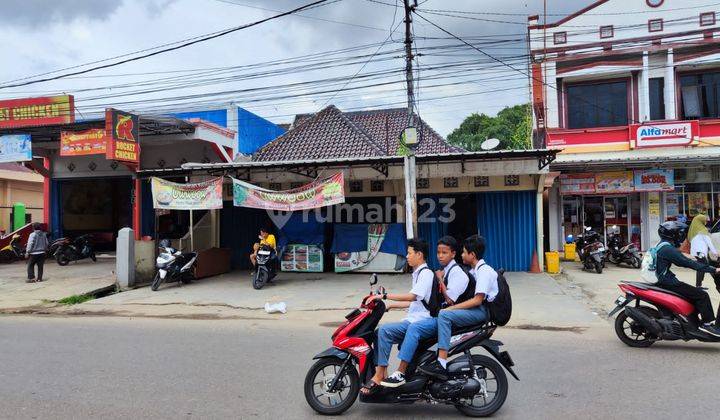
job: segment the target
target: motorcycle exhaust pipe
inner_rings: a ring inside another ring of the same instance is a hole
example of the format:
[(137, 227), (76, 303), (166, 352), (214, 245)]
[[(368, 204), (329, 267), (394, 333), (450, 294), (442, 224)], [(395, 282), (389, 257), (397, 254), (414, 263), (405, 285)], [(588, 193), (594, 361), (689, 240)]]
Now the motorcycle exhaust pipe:
[(636, 321), (646, 329), (650, 333), (657, 337), (661, 337), (663, 330), (660, 324), (655, 320), (651, 318), (644, 313), (638, 308), (626, 306), (624, 309), (626, 315)]

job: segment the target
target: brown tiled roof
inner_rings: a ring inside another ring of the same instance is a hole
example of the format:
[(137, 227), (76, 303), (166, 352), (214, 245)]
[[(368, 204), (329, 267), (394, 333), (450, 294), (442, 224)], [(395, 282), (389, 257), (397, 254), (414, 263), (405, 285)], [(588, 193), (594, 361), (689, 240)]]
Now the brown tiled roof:
[[(407, 123), (407, 108), (402, 108), (342, 113), (334, 106), (330, 105), (316, 114), (305, 114), (297, 115), (289, 131), (257, 151), (253, 157), (255, 161), (298, 160), (349, 157), (394, 156), (398, 155), (399, 135)], [(416, 149), (417, 154), (449, 153), (463, 150), (449, 144), (437, 133), (416, 116), (416, 126), (422, 127), (419, 144)]]

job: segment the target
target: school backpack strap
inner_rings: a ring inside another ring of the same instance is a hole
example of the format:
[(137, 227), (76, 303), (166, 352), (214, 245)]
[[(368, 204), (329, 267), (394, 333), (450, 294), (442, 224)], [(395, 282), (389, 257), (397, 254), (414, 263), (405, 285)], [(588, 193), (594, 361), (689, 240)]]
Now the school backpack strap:
[[(438, 301), (439, 287), (437, 283), (437, 278), (434, 272), (427, 266), (422, 268), (418, 273), (418, 277), (422, 271), (426, 269), (430, 271), (433, 275), (433, 279), (430, 296), (427, 296), (427, 302), (425, 298), (420, 300), (420, 301), (425, 308), (431, 315), (433, 317), (437, 317), (440, 309), (440, 302)], [(433, 300), (436, 300), (435, 305), (431, 305)], [(435, 293), (435, 299), (432, 298)]]

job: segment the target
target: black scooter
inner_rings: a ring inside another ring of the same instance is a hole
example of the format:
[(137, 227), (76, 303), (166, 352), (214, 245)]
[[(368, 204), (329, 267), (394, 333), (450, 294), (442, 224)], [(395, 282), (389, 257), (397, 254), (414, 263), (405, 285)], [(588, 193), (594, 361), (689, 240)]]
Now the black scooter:
[(621, 237), (618, 233), (608, 233), (608, 245), (607, 260), (617, 265), (625, 263), (635, 268), (641, 268), (642, 257), (637, 247), (632, 243), (624, 244)]
[(258, 250), (256, 256), (256, 265), (255, 272), (252, 279), (252, 284), (254, 289), (259, 290), (263, 288), (265, 284), (273, 280), (277, 273), (277, 262), (276, 251), (271, 247), (267, 245), (262, 245)]
[(86, 234), (78, 237), (73, 241), (68, 238), (62, 238), (60, 241), (54, 254), (55, 258), (59, 266), (66, 266), (72, 261), (76, 261), (89, 258), (95, 263), (97, 260), (93, 243), (93, 236), (90, 234)]

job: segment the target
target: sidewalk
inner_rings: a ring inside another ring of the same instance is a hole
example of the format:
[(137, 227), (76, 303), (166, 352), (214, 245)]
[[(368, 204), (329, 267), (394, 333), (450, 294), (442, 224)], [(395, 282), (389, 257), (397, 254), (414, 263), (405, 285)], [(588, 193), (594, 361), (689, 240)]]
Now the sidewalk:
[(20, 261), (9, 264), (0, 265), (0, 311), (11, 312), (44, 305), (75, 295), (95, 294), (99, 291), (114, 287), (115, 283), (115, 258), (99, 258), (97, 262), (93, 262), (89, 259), (73, 262), (64, 267), (59, 266), (52, 260), (46, 261), (44, 268), (44, 281), (40, 283), (25, 283), (27, 276), (27, 267), (25, 261)]

